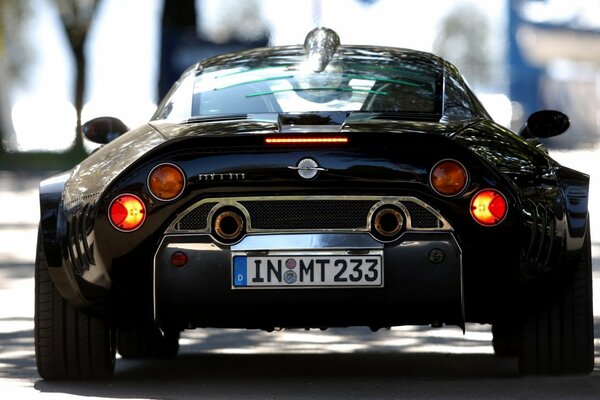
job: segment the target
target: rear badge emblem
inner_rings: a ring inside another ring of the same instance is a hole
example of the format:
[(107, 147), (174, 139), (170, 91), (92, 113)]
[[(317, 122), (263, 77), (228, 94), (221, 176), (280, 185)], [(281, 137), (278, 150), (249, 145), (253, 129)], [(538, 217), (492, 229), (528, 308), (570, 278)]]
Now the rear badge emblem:
[(202, 173), (198, 175), (198, 179), (200, 182), (207, 181), (238, 181), (246, 179), (245, 173)]
[(314, 159), (310, 158), (305, 158), (300, 160), (296, 166), (288, 166), (289, 169), (297, 170), (298, 174), (305, 179), (311, 179), (315, 178), (320, 171), (327, 171), (327, 169), (320, 167)]

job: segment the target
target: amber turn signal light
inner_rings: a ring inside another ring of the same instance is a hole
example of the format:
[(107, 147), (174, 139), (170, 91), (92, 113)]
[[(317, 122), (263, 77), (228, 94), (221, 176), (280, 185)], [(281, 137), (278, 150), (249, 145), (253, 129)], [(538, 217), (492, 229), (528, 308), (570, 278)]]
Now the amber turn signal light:
[(177, 198), (183, 191), (185, 184), (185, 177), (182, 170), (174, 164), (160, 164), (151, 171), (148, 177), (148, 188), (151, 194), (159, 200), (168, 201)]
[(146, 215), (144, 204), (140, 198), (131, 194), (123, 194), (115, 198), (111, 203), (109, 207), (109, 220), (116, 229), (121, 231), (128, 232), (136, 230), (144, 223)]
[(494, 189), (486, 189), (477, 193), (473, 198), (471, 202), (471, 214), (476, 221), (482, 225), (487, 226), (495, 226), (502, 222), (506, 216), (508, 209), (507, 201), (503, 195), (498, 191)]
[(468, 180), (468, 174), (465, 167), (462, 164), (455, 160), (448, 159), (438, 162), (431, 171), (430, 176), (430, 183), (432, 188), (439, 194), (446, 196), (453, 196), (459, 194), (466, 188)]

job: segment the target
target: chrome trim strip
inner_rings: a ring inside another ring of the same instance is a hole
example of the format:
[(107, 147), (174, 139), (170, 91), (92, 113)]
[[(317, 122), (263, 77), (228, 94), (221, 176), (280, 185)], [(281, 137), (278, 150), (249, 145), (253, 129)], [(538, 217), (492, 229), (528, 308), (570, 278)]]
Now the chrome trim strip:
[(384, 245), (367, 234), (360, 234), (293, 234), (253, 235), (247, 236), (238, 243), (231, 246), (231, 252), (254, 251), (275, 251), (280, 250), (289, 251), (291, 250), (296, 251), (317, 249), (344, 250), (375, 249), (383, 249)]
[[(373, 200), (377, 202), (368, 213), (365, 228), (347, 229), (321, 229), (315, 230), (297, 229), (278, 229), (277, 232), (294, 233), (327, 232), (369, 232), (371, 228), (371, 223), (374, 212), (380, 207), (387, 205), (393, 205), (399, 208), (406, 214), (406, 229), (410, 231), (454, 231), (446, 219), (435, 209), (420, 199), (410, 196), (355, 196), (351, 195), (331, 196), (271, 196), (206, 198), (199, 201), (180, 214), (169, 226), (165, 232), (166, 234), (175, 233), (211, 233), (210, 222), (216, 210), (224, 206), (233, 206), (239, 208), (245, 216), (247, 224), (247, 233), (273, 233), (273, 229), (256, 229), (252, 227), (252, 222), (248, 211), (240, 202), (265, 201), (286, 201), (303, 200), (314, 201), (325, 200), (348, 201)], [(218, 203), (208, 212), (206, 228), (201, 230), (181, 230), (176, 227), (180, 221), (197, 208), (206, 203)], [(417, 228), (412, 226), (412, 219), (408, 210), (402, 203), (405, 202), (412, 202), (427, 210), (437, 218), (442, 225), (436, 228)]]

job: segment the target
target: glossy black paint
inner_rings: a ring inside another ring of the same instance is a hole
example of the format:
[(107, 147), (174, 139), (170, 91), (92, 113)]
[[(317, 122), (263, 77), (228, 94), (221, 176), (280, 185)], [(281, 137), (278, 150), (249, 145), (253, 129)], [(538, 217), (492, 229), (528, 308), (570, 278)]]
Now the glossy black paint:
[[(517, 294), (553, 280), (565, 259), (578, 256), (585, 236), (589, 177), (559, 165), (542, 150), (516, 134), (492, 122), (471, 92), (464, 93), (479, 111), (469, 118), (434, 121), (390, 115), (369, 115), (365, 120), (340, 114), (287, 115), (270, 118), (225, 117), (178, 123), (157, 120), (131, 131), (103, 146), (71, 171), (42, 182), (40, 188), (42, 241), (56, 284), (62, 295), (80, 307), (107, 314), (119, 325), (154, 320), (153, 260), (166, 230), (175, 217), (203, 197), (286, 195), (354, 195), (415, 196), (430, 205), (448, 220), (461, 253), (465, 321), (491, 322), (524, 305)], [(220, 269), (215, 279), (221, 279), (219, 292), (211, 301), (218, 305), (210, 318), (200, 321), (192, 311), (206, 303), (180, 303), (175, 286), (167, 292), (175, 297), (165, 307), (183, 308), (190, 315), (162, 323), (225, 326), (294, 324), (292, 320), (260, 320), (250, 325), (250, 320), (228, 320), (226, 311), (231, 310), (233, 298), (222, 283), (224, 271)], [(142, 199), (148, 208), (146, 222), (135, 232), (126, 233), (115, 230), (107, 218), (108, 204), (120, 193), (134, 193)], [(432, 190), (428, 182), (432, 165), (445, 158), (456, 159), (468, 168), (470, 179), (467, 188), (456, 197), (442, 197)], [(162, 161), (178, 165), (186, 174), (186, 190), (173, 202), (162, 202), (151, 196), (146, 186), (149, 171)], [(477, 224), (470, 215), (470, 200), (482, 188), (498, 188), (508, 200), (508, 215), (500, 225), (490, 228)], [(266, 145), (266, 137), (303, 135), (303, 129), (313, 135), (332, 135), (331, 131), (315, 132), (315, 126), (332, 126), (350, 141), (346, 144)], [(408, 314), (379, 321), (382, 326), (397, 323), (427, 323), (438, 318), (430, 312), (436, 305), (434, 296), (429, 303), (423, 297)], [(304, 180), (290, 167), (309, 156), (325, 169), (315, 180)], [(253, 51), (226, 58), (228, 62), (244, 64), (273, 53)], [(244, 174), (245, 180), (205, 181), (200, 174), (231, 174)], [(333, 325), (378, 324), (368, 319), (353, 321), (350, 314), (331, 321)], [(192, 293), (196, 277), (176, 278), (182, 293)], [(322, 325), (325, 315), (306, 315), (297, 324)], [(245, 301), (263, 304), (266, 296), (260, 291), (246, 294)], [(408, 306), (410, 295), (385, 303), (385, 295), (374, 302)], [(330, 300), (336, 295), (329, 291), (309, 291), (315, 299)], [(360, 303), (361, 291), (348, 293), (353, 302)], [(454, 69), (448, 65), (449, 79), (461, 80)], [(281, 294), (285, 304), (294, 305), (293, 295)], [(161, 271), (164, 286), (174, 271)], [(417, 279), (419, 272), (411, 271), (405, 279)], [(205, 68), (224, 59), (208, 60)], [(297, 129), (291, 133), (282, 131), (292, 125)], [(227, 252), (226, 246), (215, 242), (215, 246)], [(451, 316), (449, 323), (464, 323)], [(384, 245), (393, 252), (394, 243)]]

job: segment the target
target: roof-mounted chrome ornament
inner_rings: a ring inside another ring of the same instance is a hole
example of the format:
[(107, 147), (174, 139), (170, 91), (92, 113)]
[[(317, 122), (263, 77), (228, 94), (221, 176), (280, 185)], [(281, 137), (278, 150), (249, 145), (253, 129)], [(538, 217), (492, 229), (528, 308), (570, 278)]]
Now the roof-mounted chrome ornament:
[(315, 72), (323, 72), (325, 69), (332, 59), (340, 43), (340, 39), (337, 33), (331, 29), (322, 27), (318, 27), (309, 32), (305, 38), (304, 47), (310, 67)]

